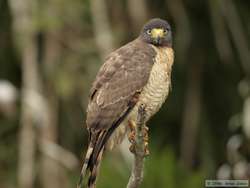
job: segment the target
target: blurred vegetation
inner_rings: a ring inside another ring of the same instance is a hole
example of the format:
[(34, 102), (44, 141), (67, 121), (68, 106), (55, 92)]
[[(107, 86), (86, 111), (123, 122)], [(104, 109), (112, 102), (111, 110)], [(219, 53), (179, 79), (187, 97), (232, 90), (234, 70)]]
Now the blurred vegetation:
[[(250, 65), (250, 1), (218, 0), (199, 1), (195, 0), (184, 1), (180, 0), (121, 0), (117, 1), (107, 0), (22, 0), (0, 0), (0, 151), (0, 188), (18, 187), (22, 188), (43, 187), (75, 187), (80, 170), (83, 155), (87, 145), (88, 136), (85, 127), (85, 111), (88, 100), (88, 92), (105, 55), (135, 38), (143, 24), (150, 18), (159, 17), (168, 20), (172, 26), (174, 38), (175, 60), (172, 77), (172, 90), (166, 103), (160, 111), (148, 124), (150, 128), (150, 147), (151, 155), (146, 159), (143, 188), (160, 187), (175, 188), (179, 187), (194, 188), (204, 187), (205, 179), (213, 179), (223, 177), (230, 179), (250, 178), (248, 173), (250, 122), (250, 91), (249, 87)], [(110, 188), (125, 187), (128, 180), (131, 166), (126, 158), (129, 153), (117, 151), (105, 153), (97, 188)], [(31, 156), (30, 161), (22, 162), (28, 152)], [(28, 164), (28, 171), (24, 176), (22, 170)], [(223, 164), (229, 166), (231, 170), (224, 170)], [(239, 163), (244, 165), (238, 168)]]

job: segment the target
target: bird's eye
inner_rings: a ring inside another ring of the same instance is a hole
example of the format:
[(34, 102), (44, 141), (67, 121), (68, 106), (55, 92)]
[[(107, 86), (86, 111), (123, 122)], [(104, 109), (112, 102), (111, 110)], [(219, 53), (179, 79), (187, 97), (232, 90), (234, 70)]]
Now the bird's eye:
[(166, 34), (168, 31), (168, 29), (163, 29), (163, 33)]
[(151, 30), (149, 29), (145, 32), (149, 35), (151, 35)]

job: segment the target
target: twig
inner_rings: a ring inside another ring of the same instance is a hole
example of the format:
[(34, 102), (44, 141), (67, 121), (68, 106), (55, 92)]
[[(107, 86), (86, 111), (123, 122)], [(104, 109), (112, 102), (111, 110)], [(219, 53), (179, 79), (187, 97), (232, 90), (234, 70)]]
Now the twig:
[(142, 182), (143, 178), (143, 170), (144, 164), (145, 150), (143, 130), (143, 127), (145, 127), (145, 116), (146, 114), (145, 109), (145, 105), (143, 104), (141, 104), (138, 109), (138, 116), (135, 137), (135, 143), (134, 160), (131, 175), (129, 181), (127, 185), (127, 188), (138, 188)]

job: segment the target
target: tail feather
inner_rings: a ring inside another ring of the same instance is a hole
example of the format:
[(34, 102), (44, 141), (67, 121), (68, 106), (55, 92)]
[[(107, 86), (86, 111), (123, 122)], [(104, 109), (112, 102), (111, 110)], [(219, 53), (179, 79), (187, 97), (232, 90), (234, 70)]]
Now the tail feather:
[(81, 186), (83, 182), (83, 180), (86, 174), (89, 164), (90, 159), (93, 153), (94, 147), (90, 144), (87, 150), (86, 156), (85, 157), (84, 164), (83, 164), (79, 180), (77, 187), (77, 188), (81, 188)]
[(96, 183), (97, 177), (99, 173), (100, 168), (100, 164), (102, 159), (103, 150), (105, 149), (102, 149), (99, 154), (97, 159), (94, 165), (93, 164), (93, 169), (90, 169), (91, 173), (89, 178), (88, 181), (88, 188), (94, 188), (96, 187)]
[(100, 132), (91, 136), (88, 148), (86, 154), (84, 162), (82, 168), (79, 180), (77, 186), (77, 188), (81, 188), (83, 183), (84, 178), (88, 170), (89, 170), (90, 174), (88, 182), (88, 188), (95, 188), (96, 180), (96, 176), (98, 175), (99, 165), (100, 167), (100, 162), (102, 158), (102, 154), (104, 149), (104, 147), (101, 148), (101, 150), (99, 150), (99, 145), (102, 145), (103, 140), (104, 132)]
[(127, 109), (121, 116), (118, 120), (113, 123), (111, 127), (107, 130), (104, 130), (90, 134), (90, 140), (85, 159), (81, 172), (80, 178), (78, 183), (77, 188), (81, 188), (83, 181), (83, 179), (88, 170), (90, 171), (90, 174), (88, 182), (88, 188), (95, 188), (97, 175), (98, 175), (100, 164), (102, 157), (104, 147), (110, 137), (114, 131), (129, 113), (136, 103), (136, 99), (132, 101), (131, 100)]

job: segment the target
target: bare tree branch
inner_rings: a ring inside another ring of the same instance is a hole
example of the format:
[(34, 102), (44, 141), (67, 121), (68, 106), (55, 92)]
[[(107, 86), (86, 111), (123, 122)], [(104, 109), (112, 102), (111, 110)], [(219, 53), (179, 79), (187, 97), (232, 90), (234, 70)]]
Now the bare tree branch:
[(138, 188), (142, 182), (143, 178), (144, 159), (145, 157), (145, 148), (144, 141), (143, 128), (145, 128), (145, 114), (146, 116), (145, 106), (146, 105), (142, 104), (139, 106), (138, 113), (138, 117), (136, 126), (135, 145), (134, 157), (134, 161), (131, 174), (129, 181), (127, 185), (127, 188)]

